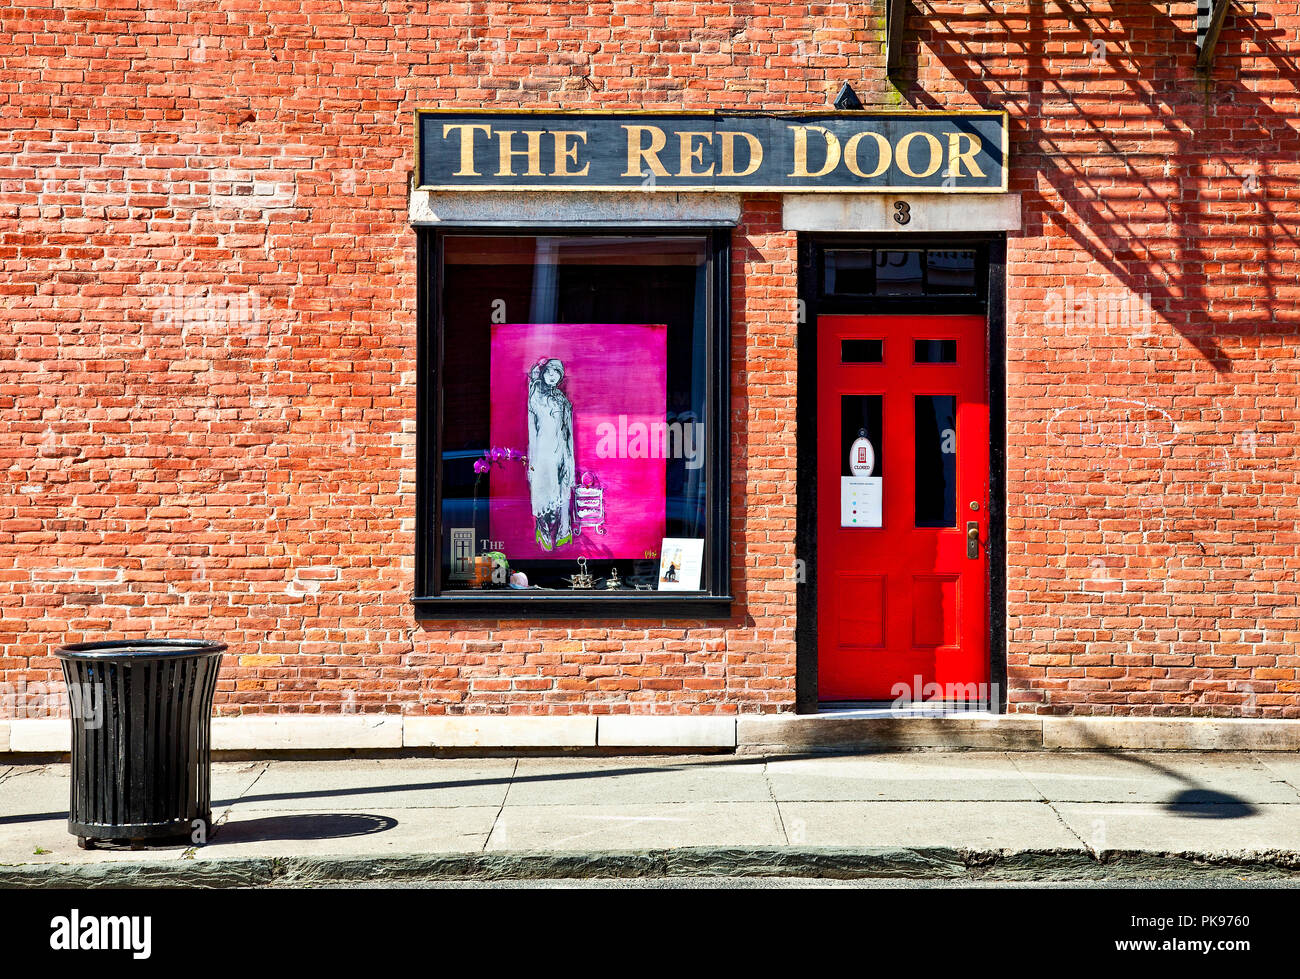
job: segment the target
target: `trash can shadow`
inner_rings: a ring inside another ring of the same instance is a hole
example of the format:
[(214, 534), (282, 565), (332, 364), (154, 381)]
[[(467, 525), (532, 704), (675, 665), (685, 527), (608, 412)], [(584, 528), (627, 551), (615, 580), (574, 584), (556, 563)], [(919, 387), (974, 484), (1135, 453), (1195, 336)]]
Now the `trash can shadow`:
[(216, 824), (209, 842), (226, 844), (279, 841), (307, 841), (346, 838), (383, 833), (399, 825), (393, 817), (362, 813), (302, 813), (258, 817)]

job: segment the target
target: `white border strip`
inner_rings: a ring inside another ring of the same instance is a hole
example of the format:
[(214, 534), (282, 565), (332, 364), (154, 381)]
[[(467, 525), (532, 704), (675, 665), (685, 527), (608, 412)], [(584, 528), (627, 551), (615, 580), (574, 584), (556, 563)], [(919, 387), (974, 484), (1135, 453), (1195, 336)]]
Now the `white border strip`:
[[(592, 749), (737, 750), (743, 753), (777, 753), (795, 750), (860, 749), (1117, 750), (1244, 751), (1300, 751), (1300, 721), (1235, 718), (1069, 717), (1018, 715), (854, 717), (841, 714), (785, 715), (586, 715), (542, 716), (260, 715), (213, 718), (214, 751), (274, 752), (319, 750), (430, 749)], [(66, 719), (0, 719), (0, 754), (67, 753), (70, 749), (70, 721)]]

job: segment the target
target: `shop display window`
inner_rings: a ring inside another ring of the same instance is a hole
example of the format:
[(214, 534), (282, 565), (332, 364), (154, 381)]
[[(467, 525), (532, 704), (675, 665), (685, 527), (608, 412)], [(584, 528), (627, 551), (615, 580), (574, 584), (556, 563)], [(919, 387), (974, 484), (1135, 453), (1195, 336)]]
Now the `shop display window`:
[(630, 613), (640, 605), (656, 614), (715, 614), (726, 595), (726, 415), (725, 322), (725, 239), (715, 234), (497, 234), (467, 231), (434, 233), (427, 249), (426, 332), (421, 355), (420, 599), (485, 611), (519, 602), (562, 609), (620, 600)]

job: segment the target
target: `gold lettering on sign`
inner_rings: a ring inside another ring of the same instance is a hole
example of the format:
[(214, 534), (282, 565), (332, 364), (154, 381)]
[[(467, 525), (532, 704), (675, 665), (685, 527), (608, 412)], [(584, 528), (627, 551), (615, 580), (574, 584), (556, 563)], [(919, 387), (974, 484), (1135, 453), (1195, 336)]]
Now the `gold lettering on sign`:
[[(841, 155), (841, 148), (838, 138), (827, 129), (819, 126), (791, 126), (794, 136), (794, 169), (788, 176), (812, 178), (824, 176), (830, 173), (838, 166)], [(811, 131), (819, 132), (824, 137), (826, 148), (826, 158), (824, 166), (816, 172), (810, 172), (807, 165), (808, 145), (808, 134)]]
[[(919, 131), (913, 131), (905, 135), (898, 141), (895, 151), (895, 159), (900, 170), (909, 176), (915, 178), (926, 178), (937, 172), (942, 162), (943, 151), (940, 141), (933, 135), (927, 132)], [(911, 167), (909, 156), (909, 150), (912, 140), (918, 137), (923, 139), (928, 143), (930, 150), (930, 160), (927, 169), (920, 173), (914, 171)]]
[[(645, 125), (622, 125), (627, 132), (627, 170), (621, 175), (627, 177), (643, 177), (642, 165), (647, 165), (655, 176), (664, 177), (669, 176), (669, 171), (661, 164), (657, 154), (666, 146), (666, 135), (660, 127)], [(642, 134), (650, 134), (650, 146), (642, 147)]]
[[(742, 131), (719, 131), (718, 135), (721, 143), (721, 162), (719, 175), (723, 177), (746, 177), (757, 171), (763, 160), (763, 147), (757, 137), (750, 133)], [(747, 168), (742, 171), (735, 171), (735, 139), (738, 135), (748, 143), (749, 157)]]
[[(679, 177), (705, 177), (712, 176), (714, 169), (714, 164), (710, 163), (707, 170), (697, 171), (693, 169), (692, 164), (703, 164), (702, 158), (705, 145), (712, 146), (713, 133), (706, 131), (694, 131), (680, 130), (678, 134), (680, 146), (680, 153), (679, 160), (680, 164)], [(703, 143), (697, 145), (693, 144), (696, 139), (702, 139)]]
[[(525, 118), (511, 113), (498, 118), (478, 113), (461, 120), (422, 114), (418, 116), (423, 145), (420, 168), (431, 184), (508, 187), (536, 184), (550, 176), (571, 188), (639, 181), (652, 190), (658, 177), (672, 185), (702, 189), (779, 184), (788, 188), (867, 189), (903, 184), (937, 188), (942, 177), (944, 189), (981, 190), (1005, 175), (997, 144), (1005, 135), (959, 113), (951, 120), (901, 117), (884, 122), (802, 112), (795, 115), (754, 121), (744, 113), (699, 118), (650, 117), (627, 123), (624, 114), (598, 119), (559, 112)], [(626, 165), (621, 175), (611, 154), (621, 142), (612, 130), (621, 127), (626, 132)], [(789, 139), (791, 170), (782, 176), (786, 154), (785, 139)], [(501, 129), (500, 125), (530, 125), (534, 129)], [(705, 125), (707, 129), (680, 129), (680, 125)], [(777, 154), (775, 164), (766, 160), (769, 149)], [(990, 158), (984, 160), (985, 139), (989, 139)], [(439, 127), (443, 143), (435, 142)], [(527, 178), (522, 185), (510, 178)]]
[(491, 134), (491, 127), (487, 124), (460, 123), (462, 124), (443, 124), (443, 138), (447, 139), (451, 132), (457, 132), (460, 139), (460, 168), (453, 174), (457, 176), (481, 176), (475, 169), (474, 150), (474, 135), (475, 131), (481, 131), (490, 138)]
[[(892, 150), (888, 141), (881, 133), (870, 131), (863, 131), (855, 134), (846, 141), (844, 148), (844, 160), (847, 167), (855, 176), (865, 179), (878, 177), (888, 169), (892, 160)], [(864, 137), (869, 137), (875, 140), (877, 144), (877, 167), (869, 173), (861, 170), (857, 155), (858, 145)]]
[(553, 176), (560, 177), (576, 177), (587, 176), (590, 168), (590, 162), (585, 163), (581, 170), (569, 170), (569, 163), (576, 164), (579, 147), (575, 144), (569, 146), (569, 140), (575, 138), (585, 144), (587, 140), (587, 133), (583, 131), (571, 131), (557, 130), (553, 132), (555, 165)]
[(514, 131), (500, 129), (496, 134), (499, 141), (499, 167), (496, 176), (515, 176), (512, 165), (514, 156), (526, 157), (527, 169), (523, 176), (543, 176), (540, 164), (540, 154), (542, 130), (523, 131), (526, 141), (526, 148), (521, 150), (512, 148)]
[[(965, 163), (972, 176), (982, 178), (987, 176), (974, 159), (982, 149), (982, 140), (976, 135), (963, 132), (950, 132), (948, 136), (948, 151), (949, 161), (945, 176), (954, 178), (961, 176), (961, 163)], [(968, 150), (964, 153), (959, 151), (960, 141), (963, 137), (967, 141)]]

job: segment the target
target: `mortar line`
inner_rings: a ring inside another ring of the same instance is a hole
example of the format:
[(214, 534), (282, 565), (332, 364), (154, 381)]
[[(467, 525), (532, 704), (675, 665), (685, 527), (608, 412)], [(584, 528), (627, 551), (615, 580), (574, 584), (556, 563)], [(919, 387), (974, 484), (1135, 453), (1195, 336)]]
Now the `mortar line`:
[[(271, 761), (255, 763), (260, 765), (261, 769), (247, 787), (240, 791), (235, 797), (233, 802), (218, 813), (214, 812), (209, 827), (208, 839), (204, 846), (210, 844), (217, 828), (226, 823), (235, 803), (252, 789), (270, 767)], [(186, 854), (191, 854), (197, 847), (191, 846), (180, 850), (172, 859), (183, 861), (193, 859)]]
[(513, 766), (502, 801), (494, 818), (493, 823), (485, 837), (479, 852), (486, 853), (486, 849), (500, 821), (518, 770), (519, 757), (514, 757)]
[(769, 796), (773, 803), (778, 817), (778, 821), (782, 834), (783, 839), (786, 845), (790, 845), (790, 841), (784, 820), (784, 815), (781, 809), (780, 803), (777, 799), (770, 779), (768, 775), (769, 756), (764, 756), (763, 767), (762, 771), (764, 776), (765, 784), (768, 788)]
[(1034, 791), (1040, 795), (1040, 801), (1050, 809), (1057, 821), (1069, 834), (1075, 838), (1089, 855), (1095, 860), (1100, 860), (1099, 854), (1093, 848), (1065, 819), (1054, 803), (1042, 790), (1027, 773), (1023, 771), (1017, 763), (1013, 753), (1004, 751), (1004, 755), (1018, 773), (1031, 787)]
[(1264, 769), (1270, 777), (1270, 781), (1275, 779), (1293, 790), (1300, 800), (1300, 785), (1292, 782), (1280, 773), (1275, 771), (1268, 763), (1268, 758), (1257, 752), (1251, 752), (1250, 757)]
[(0, 773), (0, 782), (10, 781), (28, 775), (49, 774), (52, 768), (60, 764), (56, 762), (26, 765), (20, 764), (5, 764), (3, 773)]
[(223, 824), (229, 816), (235, 804), (249, 793), (260, 781), (272, 765), (272, 761), (259, 762), (261, 769), (249, 784), (237, 794), (233, 802), (222, 810), (221, 816), (213, 820), (214, 827)]

